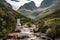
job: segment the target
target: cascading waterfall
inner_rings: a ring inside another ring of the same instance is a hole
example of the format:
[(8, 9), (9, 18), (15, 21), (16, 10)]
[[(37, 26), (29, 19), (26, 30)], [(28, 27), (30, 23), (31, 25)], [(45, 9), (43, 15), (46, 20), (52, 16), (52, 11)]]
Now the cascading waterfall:
[[(31, 31), (29, 27), (28, 29), (28, 26), (26, 24), (22, 26), (20, 22), (20, 19), (17, 19), (17, 28), (16, 26), (17, 30), (20, 30), (19, 28), (21, 28), (21, 32), (20, 31), (21, 35), (25, 36), (25, 35), (30, 37), (26, 39), (28, 40), (32, 40), (30, 39), (36, 40), (37, 37), (33, 35), (35, 34), (32, 32)], [(25, 40), (25, 39), (24, 38), (24, 40)]]

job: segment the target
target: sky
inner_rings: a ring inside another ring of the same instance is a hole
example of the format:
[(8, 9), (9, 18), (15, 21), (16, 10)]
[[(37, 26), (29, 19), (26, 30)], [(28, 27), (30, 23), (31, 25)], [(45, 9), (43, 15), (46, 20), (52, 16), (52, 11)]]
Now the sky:
[(43, 0), (12, 0), (14, 1), (10, 0), (6, 0), (10, 5), (11, 3), (12, 8), (15, 10), (17, 10), (26, 3), (28, 3), (32, 1), (35, 3), (36, 7), (39, 7), (41, 3)]

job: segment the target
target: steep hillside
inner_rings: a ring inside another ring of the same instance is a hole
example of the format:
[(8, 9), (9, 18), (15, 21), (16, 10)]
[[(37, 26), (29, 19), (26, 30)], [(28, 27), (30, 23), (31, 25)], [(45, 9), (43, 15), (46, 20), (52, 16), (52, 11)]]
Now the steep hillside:
[(55, 18), (60, 18), (60, 9), (51, 14), (46, 16), (40, 20), (45, 20)]
[(40, 19), (35, 22), (37, 24), (40, 31), (46, 33), (47, 35), (47, 36), (55, 38), (56, 37), (60, 37), (60, 9), (51, 14), (46, 16), (45, 17)]
[(0, 3), (2, 3), (7, 6), (11, 8), (13, 7), (8, 3), (7, 4), (6, 0), (0, 0)]
[(55, 12), (44, 17), (39, 19), (40, 20), (35, 21), (39, 23), (40, 21), (42, 23), (48, 20), (53, 19), (58, 19), (59, 18), (60, 20), (60, 10), (59, 10), (55, 11)]
[(21, 15), (15, 11), (5, 5), (0, 3), (0, 38), (2, 36), (3, 37), (8, 34), (5, 33), (9, 33), (13, 31), (14, 31), (16, 24), (16, 19), (19, 18), (25, 23), (31, 20)]

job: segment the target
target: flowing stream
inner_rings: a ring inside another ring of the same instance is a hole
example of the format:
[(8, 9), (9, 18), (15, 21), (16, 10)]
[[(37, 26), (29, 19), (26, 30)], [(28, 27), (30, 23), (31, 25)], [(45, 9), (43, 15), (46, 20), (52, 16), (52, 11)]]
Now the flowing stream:
[[(46, 35), (42, 33), (41, 35), (39, 32), (38, 34), (34, 33), (33, 30), (35, 28), (35, 25), (32, 25), (32, 28), (30, 28), (27, 25), (21, 26), (20, 19), (17, 19), (17, 26), (16, 26), (16, 30), (20, 30), (20, 32), (16, 33), (16, 35), (18, 35), (19, 39), (15, 39), (15, 40), (49, 40), (46, 38)], [(14, 34), (9, 34), (15, 36), (15, 33)], [(39, 34), (39, 35), (38, 35)], [(50, 39), (50, 38), (49, 38)], [(12, 39), (13, 40), (13, 39)]]
[[(29, 28), (23, 28), (22, 30), (21, 28), (21, 32), (22, 34), (20, 35), (28, 36), (27, 38), (21, 39), (24, 40), (39, 40), (39, 38), (37, 36), (36, 37), (32, 31), (31, 33)], [(25, 34), (26, 35), (24, 35), (24, 34)]]
[[(28, 27), (26, 23), (24, 26), (21, 26), (21, 22), (20, 22), (20, 19), (17, 19), (17, 25), (20, 25), (20, 26), (17, 26), (17, 29), (22, 31), (19, 33), (19, 35), (18, 35), (20, 38), (19, 40), (48, 40), (46, 38), (44, 38), (45, 37), (45, 34), (41, 34), (39, 33), (41, 35), (36, 34), (33, 32), (33, 29), (35, 29), (36, 27), (34, 24), (31, 25), (31, 28)], [(21, 29), (18, 29), (21, 28)], [(41, 37), (43, 37), (41, 38)], [(31, 31), (32, 31), (32, 32)], [(38, 35), (38, 36), (37, 35)], [(43, 38), (43, 39), (42, 38)]]

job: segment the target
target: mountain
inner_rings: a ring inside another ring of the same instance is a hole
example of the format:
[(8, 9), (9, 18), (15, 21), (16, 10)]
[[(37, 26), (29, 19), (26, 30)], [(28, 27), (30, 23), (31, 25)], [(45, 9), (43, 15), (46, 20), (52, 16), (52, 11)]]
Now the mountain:
[(12, 8), (12, 6), (4, 0), (0, 0), (0, 3), (2, 3), (7, 6), (11, 8)]
[(4, 4), (5, 3), (0, 3), (0, 37), (5, 37), (7, 34), (8, 33), (12, 32), (12, 30), (13, 32), (16, 26), (16, 21), (18, 18), (21, 19), (21, 23), (23, 20), (23, 23), (26, 23), (30, 21), (30, 19), (24, 16), (23, 16), (9, 7)]
[(27, 3), (20, 7), (17, 11), (20, 13), (21, 11), (21, 14), (27, 17), (31, 15), (30, 14), (33, 12), (30, 10), (33, 10), (37, 8), (35, 5), (36, 4), (32, 1), (28, 3)]
[(10, 0), (13, 1), (20, 2), (18, 0)]
[(24, 8), (30, 10), (36, 9), (38, 7), (36, 7), (34, 2), (32, 1), (28, 3), (27, 3), (20, 7), (20, 8)]
[(35, 3), (32, 1), (29, 3), (27, 3), (20, 7), (19, 9), (24, 8), (29, 10), (33, 10), (38, 8), (42, 8), (49, 7), (52, 3), (53, 5), (53, 1), (55, 0), (43, 0), (40, 6), (41, 7), (36, 7)]
[(48, 7), (52, 4), (54, 0), (43, 0), (40, 6), (40, 8), (43, 8)]
[[(36, 17), (38, 21), (39, 18), (45, 17), (45, 16), (50, 14), (56, 10), (60, 9), (59, 2), (60, 4), (60, 0), (45, 0), (41, 3), (40, 7), (37, 8), (35, 5), (33, 1), (29, 3), (24, 4), (26, 5), (21, 6), (21, 8), (20, 8), (16, 11), (27, 17), (32, 19), (36, 19)], [(45, 6), (45, 4), (46, 4), (46, 5)]]

